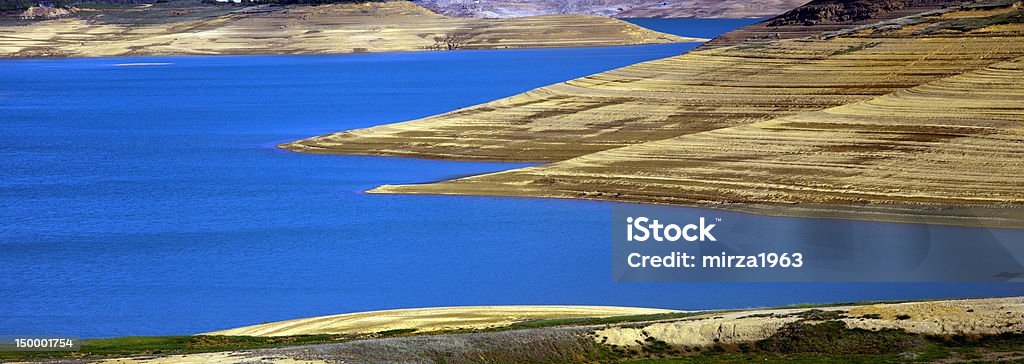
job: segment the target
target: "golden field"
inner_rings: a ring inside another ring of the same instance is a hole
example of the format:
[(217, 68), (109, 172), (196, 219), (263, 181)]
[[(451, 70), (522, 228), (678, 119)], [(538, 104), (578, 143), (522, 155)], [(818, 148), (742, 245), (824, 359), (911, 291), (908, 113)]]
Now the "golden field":
[(230, 11), (231, 7), (166, 8), (159, 4), (120, 9), (83, 10), (71, 17), (0, 27), (0, 57), (79, 57), (169, 55), (280, 54), (316, 54), (412, 51), (449, 48), (449, 43), (457, 49), (489, 49), (543, 47), (610, 46), (695, 41), (701, 40), (654, 32), (623, 21), (603, 17), (576, 15), (557, 15), (512, 19), (471, 19), (443, 17), (408, 1), (392, 1), (312, 6), (266, 6), (239, 7), (237, 11)]

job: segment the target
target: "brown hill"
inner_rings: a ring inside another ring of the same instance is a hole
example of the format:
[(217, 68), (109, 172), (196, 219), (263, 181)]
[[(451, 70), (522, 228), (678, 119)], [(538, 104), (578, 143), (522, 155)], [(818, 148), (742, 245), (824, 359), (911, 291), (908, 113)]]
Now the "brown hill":
[(895, 19), (935, 10), (958, 6), (970, 2), (959, 0), (814, 0), (806, 4), (775, 17), (759, 23), (723, 34), (703, 45), (698, 49), (706, 49), (752, 42), (760, 42), (807, 37), (827, 32), (831, 32), (853, 28), (857, 26)]

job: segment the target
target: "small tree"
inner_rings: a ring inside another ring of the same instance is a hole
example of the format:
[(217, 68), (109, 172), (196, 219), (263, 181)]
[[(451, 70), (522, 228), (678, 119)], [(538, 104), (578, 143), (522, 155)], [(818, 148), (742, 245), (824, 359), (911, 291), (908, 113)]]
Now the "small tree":
[(434, 37), (435, 44), (430, 48), (438, 50), (456, 50), (461, 48), (473, 37), (470, 33), (463, 31), (455, 31), (457, 32), (446, 33), (441, 36)]

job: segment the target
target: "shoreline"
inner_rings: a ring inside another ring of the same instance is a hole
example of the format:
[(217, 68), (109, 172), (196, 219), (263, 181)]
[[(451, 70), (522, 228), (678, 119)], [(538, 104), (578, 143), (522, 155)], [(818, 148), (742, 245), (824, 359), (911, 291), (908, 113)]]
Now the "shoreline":
[[(894, 205), (876, 204), (857, 205), (789, 204), (713, 203), (624, 200), (619, 197), (597, 196), (573, 196), (554, 194), (533, 194), (510, 190), (491, 193), (477, 193), (457, 192), (465, 190), (436, 191), (404, 190), (406, 186), (414, 188), (425, 187), (433, 188), (435, 184), (458, 180), (452, 179), (442, 181), (397, 185), (383, 185), (363, 192), (370, 194), (394, 194), (446, 196), (464, 196), (577, 200), (629, 204), (666, 206), (684, 208), (725, 211), (765, 217), (840, 220), (871, 222), (975, 228), (1024, 229), (1024, 222), (1018, 218), (1024, 213), (1024, 205)], [(945, 208), (962, 208), (968, 211), (977, 211), (981, 214), (988, 213), (992, 215), (979, 217), (969, 214), (946, 216), (923, 214), (914, 214), (914, 212), (933, 211), (941, 210)]]
[[(42, 57), (0, 56), (0, 61), (65, 60), (139, 59), (152, 58), (176, 58), (181, 57), (188, 58), (211, 57), (300, 57), (366, 55), (410, 54), (460, 52), (491, 51), (517, 51), (571, 49), (587, 49), (633, 47), (660, 46), (682, 44), (701, 44), (711, 40), (703, 38), (687, 38), (695, 41), (635, 44), (599, 45), (565, 46), (547, 46), (508, 48), (467, 48), (450, 51), (442, 50), (415, 49), (388, 51), (328, 53), (242, 53), (220, 54), (196, 54), (190, 53), (172, 54), (136, 55), (115, 55), (60, 57), (61, 56)], [(133, 67), (174, 65), (170, 64), (119, 64), (113, 66), (126, 67)], [(285, 145), (292, 143), (296, 140), (290, 140), (273, 143), (273, 147), (290, 151)], [(411, 158), (445, 160), (449, 159), (422, 157), (409, 157)], [(364, 154), (367, 156), (386, 156), (384, 155)], [(319, 153), (323, 154), (338, 154), (336, 153)], [(493, 162), (502, 162), (498, 159)]]

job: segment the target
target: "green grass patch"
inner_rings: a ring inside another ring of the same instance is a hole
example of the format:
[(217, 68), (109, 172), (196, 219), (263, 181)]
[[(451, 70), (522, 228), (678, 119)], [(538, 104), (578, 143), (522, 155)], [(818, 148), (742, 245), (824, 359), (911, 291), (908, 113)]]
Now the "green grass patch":
[(850, 46), (845, 49), (835, 51), (830, 54), (830, 56), (844, 55), (860, 51), (866, 49), (872, 48), (880, 44), (880, 42), (873, 42), (869, 43), (864, 43), (854, 46)]
[(350, 340), (351, 337), (336, 335), (309, 335), (274, 337), (227, 336), (198, 335), (200, 336), (144, 336), (98, 339), (88, 339), (80, 340), (80, 351), (23, 352), (19, 351), (0, 351), (0, 359), (9, 360), (78, 358), (93, 358), (150, 355), (170, 355), (250, 349), (339, 342)]

